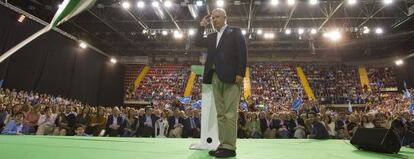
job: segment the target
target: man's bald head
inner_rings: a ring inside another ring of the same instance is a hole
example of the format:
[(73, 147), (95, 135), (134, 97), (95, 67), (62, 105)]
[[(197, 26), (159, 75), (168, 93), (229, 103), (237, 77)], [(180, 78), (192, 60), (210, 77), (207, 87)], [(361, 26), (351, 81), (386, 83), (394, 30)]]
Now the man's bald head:
[(226, 20), (227, 19), (226, 12), (224, 9), (220, 8), (217, 8), (212, 11), (212, 17), (214, 28), (218, 31), (227, 23)]
[(213, 15), (215, 13), (213, 12), (218, 12), (219, 14), (223, 14), (226, 18), (226, 11), (222, 8), (215, 8), (212, 12)]

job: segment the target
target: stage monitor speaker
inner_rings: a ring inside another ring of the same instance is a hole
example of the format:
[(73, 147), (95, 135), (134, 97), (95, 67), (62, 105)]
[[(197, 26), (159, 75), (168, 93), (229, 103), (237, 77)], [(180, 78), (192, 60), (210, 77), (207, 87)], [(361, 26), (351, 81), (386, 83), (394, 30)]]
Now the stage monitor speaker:
[(371, 151), (387, 153), (397, 153), (401, 150), (401, 145), (398, 136), (392, 129), (376, 128), (358, 128), (351, 139), (350, 143), (356, 147), (356, 148)]

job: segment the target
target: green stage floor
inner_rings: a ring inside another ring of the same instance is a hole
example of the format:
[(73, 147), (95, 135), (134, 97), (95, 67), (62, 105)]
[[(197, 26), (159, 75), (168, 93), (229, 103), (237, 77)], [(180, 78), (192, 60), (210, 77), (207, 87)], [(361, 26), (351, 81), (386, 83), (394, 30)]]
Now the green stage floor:
[[(208, 155), (206, 150), (202, 151), (188, 150), (190, 144), (198, 142), (198, 139), (159, 139), (137, 138), (113, 138), (91, 137), (75, 137), (31, 136), (0, 136), (0, 159), (43, 159), (47, 158), (70, 159), (164, 159), (212, 159)], [(269, 159), (273, 158), (288, 159), (338, 159), (342, 158), (351, 159), (380, 159), (385, 158), (414, 159), (414, 149), (403, 147), (399, 154), (386, 154), (356, 150), (347, 140), (319, 140), (257, 139), (239, 139), (237, 144), (238, 148), (237, 153), (237, 159)]]

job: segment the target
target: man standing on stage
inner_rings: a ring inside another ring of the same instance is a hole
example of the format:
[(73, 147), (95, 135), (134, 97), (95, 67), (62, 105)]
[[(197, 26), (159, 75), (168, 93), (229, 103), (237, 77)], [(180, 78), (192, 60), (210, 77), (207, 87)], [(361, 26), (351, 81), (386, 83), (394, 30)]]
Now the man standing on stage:
[[(220, 145), (218, 147), (216, 151), (210, 151), (209, 154), (216, 157), (236, 157), (237, 121), (238, 115), (237, 110), (239, 105), (241, 92), (241, 85), (245, 74), (247, 59), (247, 50), (244, 36), (239, 28), (226, 25), (226, 10), (219, 8), (212, 10), (212, 15), (206, 15), (202, 20), (198, 29), (195, 44), (197, 46), (207, 48), (207, 53), (208, 53), (203, 76), (203, 83), (208, 84), (212, 84), (214, 98), (217, 112), (218, 128)], [(218, 32), (210, 34), (205, 39), (203, 35), (205, 28), (209, 23), (210, 17), (212, 18), (214, 29)]]

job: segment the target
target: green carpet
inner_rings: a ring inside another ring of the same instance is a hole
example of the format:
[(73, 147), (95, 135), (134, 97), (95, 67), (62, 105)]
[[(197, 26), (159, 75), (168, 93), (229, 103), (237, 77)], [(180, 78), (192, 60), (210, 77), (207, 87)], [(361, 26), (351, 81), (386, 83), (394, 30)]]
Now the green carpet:
[[(31, 136), (0, 136), (0, 159), (43, 159), (48, 158), (71, 159), (125, 159), (129, 158), (134, 159), (209, 159), (214, 158), (208, 156), (207, 151), (196, 151), (188, 149), (189, 145), (198, 141), (197, 139), (159, 139), (137, 138), (113, 138), (91, 137), (75, 137)], [(338, 159), (342, 158), (351, 159), (380, 159), (385, 158), (414, 159), (414, 149), (403, 147), (399, 154), (386, 154), (356, 150), (347, 140), (298, 140), (294, 139), (290, 140), (280, 139), (239, 139), (237, 144), (238, 148), (237, 153), (237, 159), (263, 159), (277, 158), (284, 159)]]

